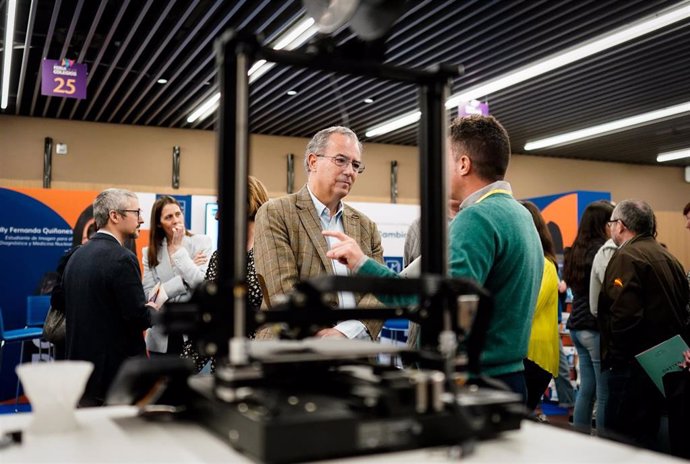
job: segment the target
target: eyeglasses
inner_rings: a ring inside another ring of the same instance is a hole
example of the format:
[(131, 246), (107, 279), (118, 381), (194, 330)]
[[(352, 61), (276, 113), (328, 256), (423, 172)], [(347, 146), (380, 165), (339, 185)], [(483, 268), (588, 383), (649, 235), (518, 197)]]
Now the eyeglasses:
[(140, 209), (133, 210), (131, 209), (123, 209), (121, 210), (117, 210), (121, 213), (125, 213), (128, 212), (135, 213), (139, 216), (137, 217), (142, 217), (142, 210)]
[(331, 160), (335, 164), (339, 167), (346, 167), (351, 163), (354, 171), (360, 174), (366, 169), (364, 163), (356, 160), (351, 160), (345, 156), (341, 155), (329, 156), (321, 154), (316, 154), (317, 157), (327, 158)]
[(625, 225), (625, 223), (620, 219), (614, 219), (607, 221), (607, 227), (613, 227), (613, 224), (617, 223), (615, 222), (620, 222), (624, 227)]

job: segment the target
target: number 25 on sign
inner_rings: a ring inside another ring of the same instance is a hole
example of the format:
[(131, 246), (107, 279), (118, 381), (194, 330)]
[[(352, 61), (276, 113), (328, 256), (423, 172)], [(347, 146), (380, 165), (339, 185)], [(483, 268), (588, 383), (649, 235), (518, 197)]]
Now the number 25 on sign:
[(76, 91), (75, 83), (75, 79), (64, 79), (60, 77), (54, 77), (54, 81), (56, 85), (53, 90), (54, 93), (70, 95), (73, 95)]

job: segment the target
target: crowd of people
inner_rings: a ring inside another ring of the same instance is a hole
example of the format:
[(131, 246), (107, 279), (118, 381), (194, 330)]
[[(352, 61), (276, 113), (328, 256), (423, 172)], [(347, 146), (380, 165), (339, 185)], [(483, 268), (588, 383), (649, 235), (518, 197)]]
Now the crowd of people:
[[(690, 341), (688, 324), (689, 280), (680, 264), (656, 239), (656, 220), (650, 205), (640, 200), (623, 200), (616, 205), (602, 200), (591, 204), (584, 210), (574, 243), (565, 252), (561, 277), (551, 235), (538, 208), (533, 203), (517, 201), (505, 176), (511, 152), (508, 134), (495, 117), (473, 116), (455, 119), (449, 128), (447, 162), (449, 192), (448, 267), (451, 277), (472, 279), (493, 294), (494, 307), (480, 360), (481, 374), (523, 396), (527, 410), (534, 410), (551, 379), (558, 377), (563, 357), (558, 327), (560, 287), (563, 281), (573, 290), (572, 310), (567, 325), (579, 356), (580, 386), (575, 404), (573, 426), (589, 433), (596, 410), (596, 433), (661, 450), (657, 437), (665, 410), (664, 396), (635, 361), (635, 356), (677, 334)], [(123, 246), (126, 240), (136, 238), (143, 221), (137, 195), (125, 190), (107, 189), (92, 204), (97, 232), (70, 254), (61, 284), (67, 323), (66, 358), (92, 361), (95, 367), (81, 405), (101, 405), (119, 367), (131, 355), (180, 355), (194, 359), (198, 372), (216, 361), (197, 354), (190, 338), (168, 336), (155, 325), (151, 327), (152, 313), (163, 310), (155, 303), (161, 293), (169, 301), (187, 301), (201, 281), (216, 279), (217, 258), (209, 237), (187, 231), (181, 207), (175, 199), (166, 195), (156, 200), (151, 213), (149, 246), (143, 250), (143, 279), (135, 255)], [(255, 310), (271, 310), (271, 302), (292, 291), (297, 282), (323, 275), (399, 276), (384, 265), (381, 238), (375, 222), (343, 201), (365, 169), (360, 141), (350, 128), (330, 127), (315, 134), (305, 149), (306, 185), (296, 193), (269, 200), (265, 187), (256, 178), (249, 179), (247, 260), (248, 304)], [(377, 340), (381, 321), (346, 320), (316, 328), (314, 336)], [(373, 307), (383, 304), (408, 304), (410, 298), (340, 292), (325, 297), (334, 308)], [(250, 335), (259, 340), (276, 338), (279, 328), (271, 324)], [(406, 248), (406, 263), (418, 257), (418, 243)], [(690, 228), (690, 202), (683, 212)], [(418, 237), (414, 224), (409, 237)], [(263, 293), (256, 276), (263, 277)]]

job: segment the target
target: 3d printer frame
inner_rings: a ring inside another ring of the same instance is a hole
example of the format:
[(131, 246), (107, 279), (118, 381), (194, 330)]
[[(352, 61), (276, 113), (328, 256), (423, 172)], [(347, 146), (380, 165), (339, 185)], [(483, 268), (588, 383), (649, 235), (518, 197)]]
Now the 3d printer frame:
[[(262, 46), (255, 35), (229, 30), (215, 44), (221, 93), (218, 128), (218, 200), (221, 216), (219, 223), (219, 272), (218, 284), (205, 289), (212, 294), (202, 298), (200, 321), (201, 327), (197, 330), (200, 346), (207, 354), (225, 355), (229, 338), (245, 338), (248, 324), (255, 316), (247, 312), (245, 299), (246, 251), (246, 216), (249, 145), (249, 88), (248, 71), (255, 61), (260, 59), (279, 64), (308, 69), (405, 83), (417, 86), (421, 113), (419, 130), (422, 276), (420, 280), (407, 279), (404, 286), (394, 279), (383, 289), (381, 280), (354, 279), (348, 285), (352, 290), (385, 293), (408, 293), (401, 287), (410, 288), (419, 295), (421, 307), (432, 303), (448, 307), (438, 292), (438, 279), (447, 279), (447, 227), (446, 206), (447, 202), (445, 142), (447, 134), (448, 118), (444, 103), (449, 94), (452, 78), (460, 74), (461, 67), (441, 65), (425, 70), (410, 69), (347, 56), (344, 52), (324, 41), (313, 44), (306, 51), (284, 51)], [(398, 309), (377, 310), (376, 316), (370, 309), (337, 310), (337, 314), (317, 316), (310, 311), (317, 318), (335, 320), (346, 316), (360, 319), (404, 317), (421, 323), (420, 337), (422, 349), (436, 346), (442, 323), (442, 314), (430, 317), (429, 312)], [(282, 319), (287, 322), (300, 320), (300, 316), (287, 310), (261, 315), (258, 319), (268, 321)], [(333, 290), (333, 284), (342, 285), (346, 280), (333, 277), (320, 284), (321, 290)], [(232, 312), (227, 306), (232, 300)]]

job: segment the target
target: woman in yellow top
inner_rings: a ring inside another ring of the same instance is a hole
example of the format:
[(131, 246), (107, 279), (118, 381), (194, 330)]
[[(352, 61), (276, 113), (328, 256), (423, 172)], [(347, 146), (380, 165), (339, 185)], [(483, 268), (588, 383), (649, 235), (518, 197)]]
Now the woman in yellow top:
[(545, 259), (543, 276), (534, 314), (527, 355), (523, 362), (525, 369), (524, 373), (527, 389), (527, 407), (530, 412), (534, 410), (552, 378), (558, 376), (559, 360), (558, 305), (558, 287), (559, 279), (557, 269), (555, 253), (551, 235), (538, 208), (532, 202), (521, 202), (531, 214), (541, 241)]

